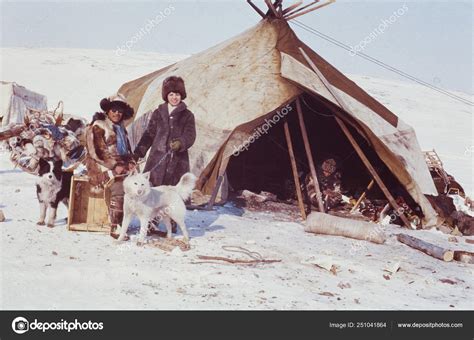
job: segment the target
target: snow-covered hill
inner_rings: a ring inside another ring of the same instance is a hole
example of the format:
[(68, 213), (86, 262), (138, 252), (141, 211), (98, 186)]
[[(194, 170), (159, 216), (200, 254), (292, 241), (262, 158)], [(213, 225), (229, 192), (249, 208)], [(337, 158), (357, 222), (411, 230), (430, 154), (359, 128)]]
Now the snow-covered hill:
[[(213, 212), (189, 211), (186, 220), (191, 236), (192, 249), (184, 253), (177, 249), (171, 253), (149, 247), (139, 248), (130, 242), (118, 245), (104, 234), (69, 232), (64, 228), (66, 209), (60, 208), (57, 227), (53, 229), (35, 226), (38, 213), (33, 176), (13, 169), (5, 152), (0, 154), (0, 207), (6, 215), (6, 221), (0, 224), (0, 309), (472, 309), (474, 305), (471, 297), (473, 266), (456, 262), (445, 263), (400, 244), (392, 234), (400, 232), (400, 228), (387, 227), (386, 233), (390, 236), (386, 244), (380, 245), (340, 237), (320, 236), (305, 233), (300, 223), (276, 221), (271, 214), (243, 212), (230, 204)], [(113, 93), (122, 83), (146, 74), (184, 57), (151, 53), (131, 53), (120, 58), (111, 51), (101, 50), (1, 48), (1, 80), (14, 81), (34, 91), (47, 95), (50, 108), (63, 99), (66, 112), (88, 117), (99, 108), (100, 99)], [(471, 108), (417, 85), (358, 76), (350, 77), (416, 129), (423, 150), (436, 148), (447, 168), (472, 195), (473, 124)], [(264, 258), (281, 259), (280, 263), (249, 267), (211, 263), (197, 263), (197, 255), (231, 256), (244, 257), (224, 250), (225, 245), (241, 246), (260, 253)], [(459, 243), (448, 243), (448, 235), (435, 231), (403, 231), (447, 247), (474, 251), (474, 247), (466, 242), (467, 237), (458, 237)], [(337, 275), (308, 263), (315, 259), (329, 261), (337, 267)], [(396, 274), (388, 274), (384, 269), (400, 262), (401, 268)]]

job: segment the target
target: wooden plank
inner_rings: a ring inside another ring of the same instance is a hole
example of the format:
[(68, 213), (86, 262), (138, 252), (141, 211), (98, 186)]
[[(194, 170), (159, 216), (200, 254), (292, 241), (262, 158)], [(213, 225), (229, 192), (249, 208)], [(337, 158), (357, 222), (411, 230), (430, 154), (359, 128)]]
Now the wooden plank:
[(86, 222), (91, 224), (95, 222), (94, 219), (95, 204), (95, 200), (93, 196), (91, 195), (84, 195), (84, 192), (83, 195), (84, 196), (88, 197), (86, 198), (88, 203), (87, 206), (87, 215)]
[(109, 233), (111, 228), (107, 225), (98, 224), (82, 223), (76, 223), (71, 225), (69, 230), (74, 231), (95, 232), (100, 232)]
[(309, 166), (310, 167), (310, 171), (313, 181), (315, 187), (317, 202), (318, 200), (318, 207), (320, 212), (325, 212), (324, 205), (322, 200), (322, 196), (316, 171), (314, 164), (311, 147), (309, 141), (305, 124), (301, 107), (300, 97), (297, 97), (296, 102), (297, 111), (299, 122), (304, 144)]
[[(404, 210), (400, 208), (384, 183), (360, 147), (343, 121), (339, 117), (335, 116), (335, 119), (350, 142), (366, 167), (396, 212), (403, 212)], [(304, 51), (300, 46), (299, 49), (305, 59), (324, 85), (328, 90), (339, 105), (342, 108), (347, 112), (351, 113), (350, 109), (334, 90), (332, 86)], [(399, 216), (407, 228), (411, 228), (411, 225), (406, 216), (402, 213)]]
[(331, 4), (335, 2), (335, 0), (329, 0), (328, 2), (317, 6), (309, 9), (300, 13), (288, 16), (285, 17), (286, 20), (291, 20), (308, 13), (326, 6)]
[(369, 183), (365, 190), (359, 198), (352, 209), (351, 209), (350, 213), (356, 212), (355, 211), (358, 207), (362, 201), (366, 196), (367, 192), (373, 187), (374, 183), (374, 179), (372, 179)]
[(74, 194), (75, 190), (76, 182), (73, 175), (71, 182), (71, 186), (69, 196), (68, 216), (67, 219), (68, 226), (68, 230), (71, 230), (71, 225), (73, 222), (73, 215), (75, 203), (75, 196)]
[(265, 13), (258, 8), (251, 0), (247, 0), (248, 4), (263, 18), (265, 18)]
[(432, 244), (417, 238), (410, 236), (406, 234), (398, 234), (397, 239), (398, 241), (407, 245), (426, 254), (438, 259), (448, 262), (452, 261), (454, 257), (454, 251), (448, 250)]
[(299, 208), (303, 219), (306, 220), (306, 214), (304, 206), (300, 183), (298, 173), (293, 147), (291, 139), (291, 135), (289, 129), (288, 123), (286, 120), (284, 123), (284, 129), (286, 141), (288, 146), (288, 150), (293, 174), (296, 190)]
[(225, 175), (225, 172), (228, 164), (230, 160), (230, 157), (227, 157), (227, 158), (223, 160), (220, 166), (217, 179), (216, 184), (211, 195), (211, 197), (207, 205), (206, 206), (206, 210), (212, 210), (214, 204), (219, 190)]
[(78, 213), (77, 222), (81, 223), (87, 221), (88, 204), (89, 204), (88, 200), (88, 196), (81, 193), (90, 191), (89, 190), (89, 184), (84, 182), (81, 183), (78, 183), (78, 188), (77, 192), (79, 196), (79, 209), (76, 209), (75, 212), (77, 211)]

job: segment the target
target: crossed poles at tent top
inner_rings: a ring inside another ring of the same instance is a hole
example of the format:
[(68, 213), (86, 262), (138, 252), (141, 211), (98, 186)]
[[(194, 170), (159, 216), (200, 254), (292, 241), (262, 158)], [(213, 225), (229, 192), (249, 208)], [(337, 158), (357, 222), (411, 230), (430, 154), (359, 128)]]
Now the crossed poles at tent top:
[(248, 4), (263, 18), (268, 18), (270, 17), (283, 19), (290, 20), (305, 14), (326, 6), (331, 4), (335, 2), (335, 0), (327, 0), (325, 2), (318, 4), (320, 0), (313, 1), (306, 5), (303, 5), (303, 1), (300, 0), (289, 6), (283, 9), (283, 0), (277, 0), (273, 2), (270, 0), (264, 0), (265, 4), (269, 9), (264, 13), (258, 6), (254, 4), (252, 0), (247, 0)]

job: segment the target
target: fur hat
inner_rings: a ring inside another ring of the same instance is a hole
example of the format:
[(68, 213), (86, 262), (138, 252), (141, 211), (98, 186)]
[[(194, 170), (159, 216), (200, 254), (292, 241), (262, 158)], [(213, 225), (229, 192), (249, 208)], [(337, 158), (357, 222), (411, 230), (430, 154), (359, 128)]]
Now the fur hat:
[(337, 169), (337, 164), (335, 159), (330, 158), (328, 159), (327, 159), (323, 162), (321, 167), (323, 171), (333, 174)]
[(118, 93), (107, 98), (103, 98), (100, 102), (100, 106), (102, 110), (106, 113), (113, 107), (116, 106), (122, 107), (124, 110), (123, 117), (122, 115), (122, 120), (126, 120), (132, 117), (133, 117), (134, 111), (132, 107), (127, 103), (125, 98), (122, 94)]
[(186, 93), (184, 81), (181, 77), (175, 76), (170, 76), (163, 81), (162, 92), (162, 97), (165, 102), (168, 102), (167, 97), (170, 92), (180, 93), (182, 101), (186, 98)]

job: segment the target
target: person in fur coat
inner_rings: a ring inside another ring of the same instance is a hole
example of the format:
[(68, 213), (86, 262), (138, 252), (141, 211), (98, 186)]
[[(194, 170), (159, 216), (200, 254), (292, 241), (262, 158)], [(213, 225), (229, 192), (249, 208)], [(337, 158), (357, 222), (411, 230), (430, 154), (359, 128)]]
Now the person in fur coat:
[(88, 154), (85, 162), (90, 183), (98, 190), (103, 190), (104, 185), (113, 177), (114, 181), (110, 188), (109, 216), (111, 224), (111, 236), (117, 239), (118, 235), (116, 232), (117, 225), (122, 223), (123, 215), (123, 206), (124, 198), (123, 181), (127, 172), (135, 167), (135, 163), (129, 141), (127, 131), (122, 121), (132, 118), (134, 112), (120, 93), (107, 98), (101, 99), (100, 106), (103, 112), (98, 112), (94, 114), (93, 119), (86, 131), (86, 142)]
[(196, 137), (195, 119), (193, 114), (187, 107), (183, 101), (186, 97), (185, 85), (182, 78), (175, 76), (170, 76), (164, 80), (162, 88), (162, 97), (164, 101), (156, 110), (152, 112), (148, 125), (134, 152), (135, 161), (146, 156), (147, 151), (151, 148), (144, 170), (144, 172), (151, 171), (150, 180), (153, 186), (166, 185), (176, 185), (183, 174), (190, 171), (188, 150), (194, 144)]

